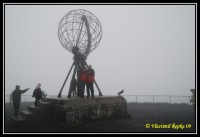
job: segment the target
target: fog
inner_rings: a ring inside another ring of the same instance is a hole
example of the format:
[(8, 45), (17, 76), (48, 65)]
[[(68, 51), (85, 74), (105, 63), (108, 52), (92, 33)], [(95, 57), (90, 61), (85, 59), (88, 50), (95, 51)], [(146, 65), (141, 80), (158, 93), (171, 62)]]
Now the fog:
[[(195, 87), (195, 11), (195, 5), (5, 5), (5, 35), (4, 48), (5, 68), (4, 72), (5, 76), (4, 82), (5, 86), (5, 94), (8, 95), (15, 89), (15, 85), (20, 85), (21, 89), (30, 88), (25, 94), (31, 94), (38, 83), (42, 84), (41, 88), (50, 95), (58, 95), (59, 92), (73, 62), (73, 54), (63, 48), (58, 38), (58, 25), (60, 21), (67, 12), (77, 9), (84, 9), (93, 13), (101, 22), (103, 34), (102, 39), (98, 47), (88, 55), (87, 63), (92, 65), (95, 72), (95, 78), (103, 95), (116, 95), (120, 90), (124, 89), (123, 95), (191, 95), (190, 89)], [(68, 95), (70, 76), (62, 92), (62, 95)], [(95, 85), (95, 95), (99, 95)]]

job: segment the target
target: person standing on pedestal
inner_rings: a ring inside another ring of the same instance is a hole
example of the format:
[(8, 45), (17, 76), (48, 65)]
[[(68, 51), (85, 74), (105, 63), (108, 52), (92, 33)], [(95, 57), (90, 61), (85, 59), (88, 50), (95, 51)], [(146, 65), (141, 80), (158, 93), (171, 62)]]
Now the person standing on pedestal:
[(79, 94), (81, 98), (84, 98), (85, 89), (85, 85), (87, 78), (86, 72), (86, 68), (84, 67), (83, 66), (81, 72), (80, 70), (79, 79), (79, 91), (80, 89)]
[(90, 90), (91, 92), (91, 96), (92, 98), (96, 97), (94, 95), (94, 90), (93, 86), (95, 74), (94, 68), (93, 70), (91, 65), (89, 65), (87, 71), (86, 70), (87, 79), (86, 83), (87, 91), (87, 98), (89, 98), (90, 96)]

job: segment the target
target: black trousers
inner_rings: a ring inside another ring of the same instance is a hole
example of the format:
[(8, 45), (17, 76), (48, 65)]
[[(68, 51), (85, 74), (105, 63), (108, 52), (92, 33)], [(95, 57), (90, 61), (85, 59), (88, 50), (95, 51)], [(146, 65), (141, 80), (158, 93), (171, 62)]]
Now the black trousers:
[(17, 116), (19, 112), (20, 104), (20, 100), (13, 100), (14, 112), (14, 116)]
[(34, 105), (36, 106), (34, 107), (37, 107), (40, 99), (37, 98), (35, 101)]
[(85, 89), (85, 82), (80, 80), (78, 80), (77, 94), (79, 97), (84, 97)]
[(91, 90), (91, 95), (94, 96), (94, 92), (93, 83), (86, 83), (87, 91), (87, 96), (90, 96), (90, 92)]
[(74, 87), (70, 85), (70, 88), (68, 94), (68, 98), (72, 97), (71, 96), (72, 93), (74, 97), (76, 93), (77, 95), (76, 91), (76, 87)]

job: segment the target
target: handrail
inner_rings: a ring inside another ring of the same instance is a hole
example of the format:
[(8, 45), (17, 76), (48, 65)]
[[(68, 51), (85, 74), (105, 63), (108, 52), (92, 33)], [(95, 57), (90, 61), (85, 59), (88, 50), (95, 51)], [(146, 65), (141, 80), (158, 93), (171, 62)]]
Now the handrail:
[[(156, 103), (161, 103), (157, 101), (154, 100), (162, 97), (168, 98), (167, 100), (169, 101), (164, 101), (164, 102), (172, 104), (172, 98), (174, 103), (175, 102), (176, 103), (177, 101), (178, 100), (173, 98), (188, 98), (188, 100), (186, 101), (184, 101), (184, 103), (191, 104), (190, 99), (191, 101), (191, 96), (175, 95), (123, 95), (122, 93), (122, 95), (127, 101), (128, 102), (146, 102), (146, 100), (144, 101), (137, 101), (143, 97), (147, 97), (151, 99), (151, 101), (149, 102)], [(21, 102), (26, 102), (35, 101), (35, 98), (32, 98), (32, 95), (28, 95), (24, 94), (26, 95), (22, 95), (21, 100)], [(11, 102), (10, 97), (10, 95), (5, 95), (4, 103), (5, 102)], [(51, 96), (57, 96), (55, 95), (48, 95)], [(105, 96), (109, 96), (109, 95), (105, 95)], [(110, 96), (114, 96), (112, 95), (110, 95)]]

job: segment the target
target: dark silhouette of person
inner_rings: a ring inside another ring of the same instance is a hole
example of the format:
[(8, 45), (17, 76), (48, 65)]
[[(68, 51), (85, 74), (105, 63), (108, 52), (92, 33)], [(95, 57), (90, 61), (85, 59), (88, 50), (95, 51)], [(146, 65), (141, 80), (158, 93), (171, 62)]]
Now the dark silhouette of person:
[(39, 102), (40, 99), (41, 101), (42, 97), (42, 92), (40, 86), (41, 88), (41, 84), (39, 82), (33, 92), (33, 96), (31, 97), (35, 97), (35, 104), (34, 102), (35, 107), (37, 107)]
[(72, 93), (74, 97), (76, 93), (77, 94), (76, 90), (77, 84), (77, 80), (74, 78), (73, 77), (70, 83), (70, 87), (68, 95), (68, 98), (72, 97), (71, 96)]
[(95, 74), (94, 68), (93, 70), (91, 65), (89, 65), (87, 70), (86, 71), (87, 80), (86, 80), (87, 94), (87, 98), (89, 98), (90, 96), (90, 90), (91, 92), (91, 96), (92, 98), (96, 97), (94, 95), (94, 90), (93, 86)]
[(191, 103), (192, 103), (194, 110), (195, 108), (195, 103), (196, 105), (195, 100), (196, 96), (195, 93), (195, 89), (191, 89), (190, 91), (192, 92), (192, 96), (190, 102)]
[(82, 68), (81, 64), (80, 66), (79, 64), (77, 71), (77, 96), (80, 97), (80, 93), (81, 91), (80, 92), (81, 88), (81, 84), (80, 75)]
[(26, 91), (30, 89), (31, 88), (23, 89), (25, 90), (20, 90), (20, 86), (18, 85), (16, 85), (16, 89), (12, 92), (13, 101), (14, 111), (14, 116), (17, 117), (19, 112), (21, 98), (21, 94), (25, 93)]

